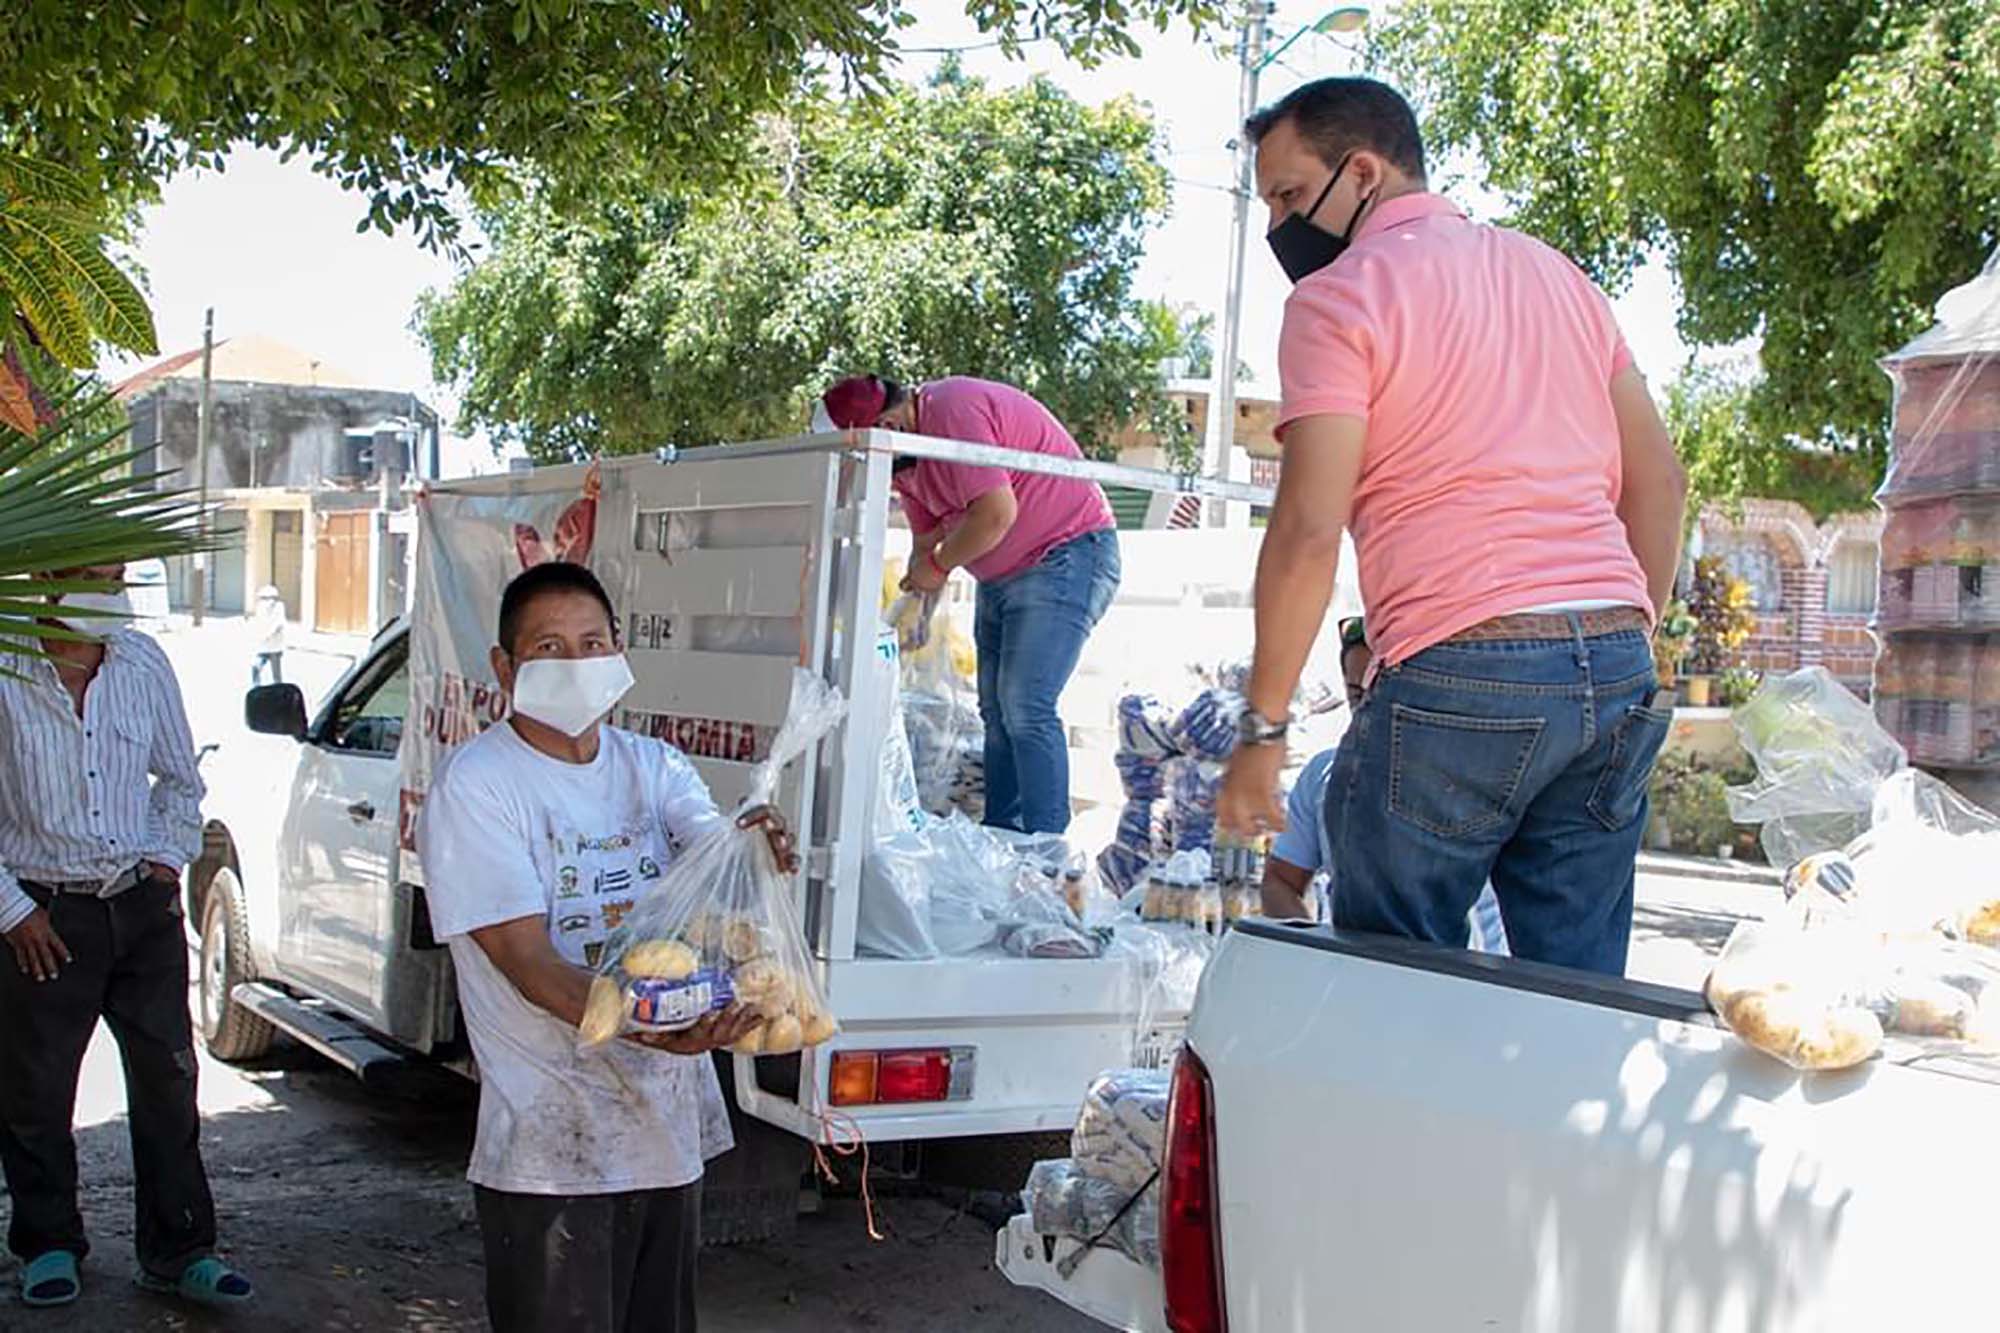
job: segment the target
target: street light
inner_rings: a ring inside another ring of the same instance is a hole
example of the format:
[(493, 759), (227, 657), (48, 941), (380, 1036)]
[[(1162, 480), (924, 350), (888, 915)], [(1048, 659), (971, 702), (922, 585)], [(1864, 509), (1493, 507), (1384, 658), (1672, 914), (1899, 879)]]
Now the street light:
[(1236, 158), (1230, 259), (1215, 366), (1209, 425), (1212, 476), (1229, 481), (1235, 437), (1235, 391), (1240, 335), (1242, 293), (1250, 200), (1255, 196), (1252, 148), (1243, 138), (1240, 127), (1257, 109), (1258, 83), (1261, 73), (1307, 33), (1352, 34), (1364, 30), (1371, 18), (1368, 4), (1342, 5), (1296, 32), (1269, 54), (1264, 53), (1272, 4), (1267, 0), (1251, 0), (1244, 21), (1239, 49), (1239, 133), (1231, 142)]

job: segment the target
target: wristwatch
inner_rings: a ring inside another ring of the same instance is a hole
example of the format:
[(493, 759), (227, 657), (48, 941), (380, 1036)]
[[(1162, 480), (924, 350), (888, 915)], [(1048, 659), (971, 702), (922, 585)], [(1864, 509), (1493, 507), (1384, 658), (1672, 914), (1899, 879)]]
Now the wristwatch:
[(1254, 708), (1246, 708), (1238, 723), (1238, 746), (1257, 746), (1283, 743), (1288, 733), (1289, 719), (1273, 722)]

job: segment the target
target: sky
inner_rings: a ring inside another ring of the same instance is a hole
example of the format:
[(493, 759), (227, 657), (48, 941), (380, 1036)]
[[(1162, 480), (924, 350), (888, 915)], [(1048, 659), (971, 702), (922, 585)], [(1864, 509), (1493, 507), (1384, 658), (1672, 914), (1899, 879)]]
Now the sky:
[[(166, 186), (160, 203), (146, 211), (135, 254), (146, 275), (164, 355), (199, 346), (204, 308), (214, 307), (217, 338), (260, 332), (389, 389), (414, 392), (442, 410), (448, 423), (455, 408), (449, 387), (433, 384), (427, 353), (409, 326), (415, 302), (424, 290), (449, 285), (455, 269), (447, 257), (425, 251), (408, 232), (356, 234), (366, 200), (312, 174), (302, 159), (282, 164), (274, 152), (245, 148), (229, 153), (224, 171), (185, 174)], [(918, 24), (902, 34), (905, 76), (920, 81), (945, 57), (933, 48), (958, 48), (968, 72), (1005, 87), (1044, 73), (1088, 103), (1129, 95), (1149, 105), (1164, 130), (1174, 184), (1171, 215), (1150, 237), (1136, 284), (1139, 294), (1214, 311), (1222, 305), (1228, 259), (1232, 138), (1238, 118), (1238, 73), (1225, 39), (1198, 39), (1180, 25), (1166, 35), (1143, 29), (1140, 56), (1083, 71), (1045, 43), (1029, 44), (1021, 60), (1009, 60), (964, 17), (961, 0), (912, 0)], [(1275, 393), (1276, 338), (1287, 284), (1260, 240), (1262, 207), (1252, 205), (1240, 356), (1254, 375), (1250, 392)], [(1687, 355), (1674, 333), (1676, 295), (1666, 272), (1649, 266), (1615, 304), (1639, 364), (1658, 386), (1674, 376)], [(1259, 101), (1271, 101), (1299, 82), (1355, 69), (1351, 40), (1306, 34), (1263, 76)], [(1326, 13), (1325, 0), (1279, 0), (1272, 20), (1273, 46)], [(483, 441), (450, 439), (444, 452), (447, 475), (501, 467)], [(1491, 219), (1503, 212), (1500, 200), (1455, 183), (1452, 193), (1476, 218)]]

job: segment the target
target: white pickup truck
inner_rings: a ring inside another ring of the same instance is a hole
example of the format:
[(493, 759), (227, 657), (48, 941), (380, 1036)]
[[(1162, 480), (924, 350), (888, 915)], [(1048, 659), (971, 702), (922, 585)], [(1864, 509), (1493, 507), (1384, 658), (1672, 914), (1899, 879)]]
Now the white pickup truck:
[[(791, 1150), (765, 1180), (773, 1200), (795, 1205), (797, 1152), (835, 1105), (876, 1144), (1064, 1131), (1093, 1072), (1165, 1048), (1185, 1020), (1185, 1007), (1156, 1012), (1157, 1032), (1134, 1033), (1139, 984), (1124, 960), (1024, 959), (996, 952), (915, 961), (864, 956), (855, 945), (862, 863), (872, 842), (888, 706), (877, 642), (884, 558), (900, 536), (888, 523), (891, 459), (898, 453), (1074, 472), (1128, 487), (1269, 499), (1255, 489), (873, 431), (601, 463), (443, 485), (422, 499), (412, 615), (387, 627), (310, 718), (298, 689), (277, 685), (252, 692), (245, 707), (252, 737), (227, 743), (210, 800), (204, 852), (189, 877), (190, 917), (201, 933), (199, 1012), (206, 1045), (221, 1059), (256, 1057), (279, 1027), (370, 1078), (420, 1054), (469, 1069), (448, 955), (432, 934), (411, 833), (430, 767), (445, 749), (506, 716), (485, 662), (501, 587), (524, 562), (549, 555), (589, 562), (618, 603), (636, 683), (616, 721), (667, 738), (691, 754), (719, 803), (733, 804), (786, 708), (795, 664), (821, 670), (851, 701), (845, 724), (785, 775), (779, 794), (806, 853), (798, 907), (843, 1032), (831, 1045), (779, 1060), (733, 1057), (723, 1076), (741, 1115), (778, 1127)], [(830, 1085), (836, 1065), (867, 1073)]]
[(1252, 920), (1226, 937), (1204, 976), (1176, 1069), (1162, 1182), (1162, 1275), (1103, 1249), (1063, 1272), (1072, 1241), (1037, 1236), (1020, 1216), (998, 1238), (1001, 1269), (1118, 1328), (1196, 1333), (1354, 1330), (1520, 1330), (1524, 1333), (1867, 1333), (2000, 1327), (1990, 1283), (1992, 1202), (2000, 1201), (2000, 1155), (1990, 1151), (2000, 1110), (2000, 1065), (1974, 1057), (1881, 1057), (1846, 1073), (1800, 1074), (1748, 1048), (1714, 1023), (1697, 993), (1391, 939)]

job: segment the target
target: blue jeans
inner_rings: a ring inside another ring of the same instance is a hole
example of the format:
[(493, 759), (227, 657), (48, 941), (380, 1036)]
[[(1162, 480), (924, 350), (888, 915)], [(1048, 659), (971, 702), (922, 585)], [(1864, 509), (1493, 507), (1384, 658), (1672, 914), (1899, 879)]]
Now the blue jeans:
[(1037, 564), (1012, 577), (978, 586), (975, 615), (979, 705), (984, 727), (985, 824), (1027, 832), (1064, 833), (1070, 821), (1068, 744), (1056, 704), (1078, 662), (1083, 645), (1114, 597), (1122, 573), (1116, 532), (1101, 529), (1052, 548)]
[(1647, 637), (1634, 630), (1587, 638), (1579, 631), (1569, 640), (1464, 642), (1441, 644), (1381, 672), (1357, 711), (1329, 775), (1326, 820), (1341, 881), (1332, 906), (1336, 926), (1465, 946), (1468, 913), (1490, 876), (1512, 952), (1517, 957), (1618, 975), (1624, 970), (1630, 934), (1636, 855), (1647, 816), (1649, 774), (1670, 727), (1671, 711), (1650, 706), (1656, 684)]

